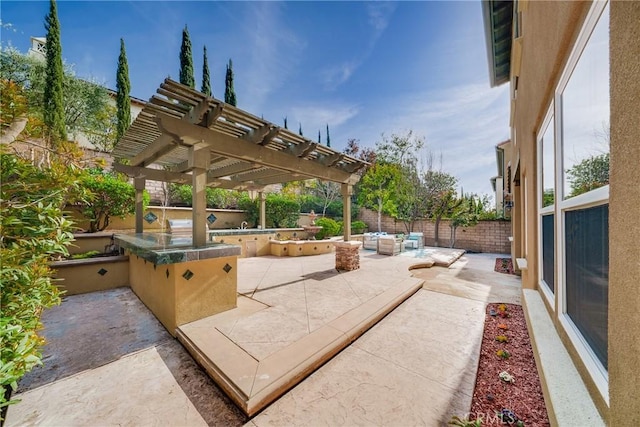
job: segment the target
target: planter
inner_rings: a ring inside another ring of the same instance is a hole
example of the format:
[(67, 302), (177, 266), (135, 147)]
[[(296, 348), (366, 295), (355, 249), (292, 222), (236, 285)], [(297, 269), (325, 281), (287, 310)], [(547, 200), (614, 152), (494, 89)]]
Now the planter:
[(69, 295), (79, 294), (111, 289), (124, 286), (129, 286), (129, 256), (102, 256), (94, 258), (56, 261), (49, 265), (55, 270), (54, 277), (59, 281), (57, 285)]

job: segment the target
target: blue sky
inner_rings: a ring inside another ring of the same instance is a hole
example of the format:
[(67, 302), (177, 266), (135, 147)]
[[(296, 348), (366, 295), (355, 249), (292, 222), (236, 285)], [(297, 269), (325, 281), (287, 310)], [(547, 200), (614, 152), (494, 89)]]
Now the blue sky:
[[(61, 25), (63, 56), (80, 77), (92, 78), (114, 89), (120, 36), (125, 39), (133, 96), (148, 100), (166, 76), (178, 79), (181, 33), (186, 23), (192, 42), (197, 88), (201, 85), (202, 49), (207, 46), (214, 96), (223, 99), (225, 64), (232, 58), (238, 107), (280, 125), (286, 115), (290, 129), (297, 130), (300, 122), (306, 137), (316, 141), (319, 129), (325, 142), (325, 125), (329, 124), (332, 147), (341, 151), (351, 137), (360, 140), (361, 145), (373, 147), (382, 135), (402, 134), (410, 130), (426, 139), (427, 147), (437, 156), (442, 155), (442, 169), (458, 177), (466, 192), (491, 193), (490, 178), (496, 174), (494, 146), (509, 137), (508, 118), (508, 85), (490, 89), (481, 7), (478, 1), (365, 2), (171, 2), (137, 1), (98, 2), (58, 1), (58, 12)], [(24, 52), (28, 50), (30, 36), (45, 36), (44, 17), (48, 13), (49, 2), (8, 1), (1, 2), (2, 46), (10, 44)]]

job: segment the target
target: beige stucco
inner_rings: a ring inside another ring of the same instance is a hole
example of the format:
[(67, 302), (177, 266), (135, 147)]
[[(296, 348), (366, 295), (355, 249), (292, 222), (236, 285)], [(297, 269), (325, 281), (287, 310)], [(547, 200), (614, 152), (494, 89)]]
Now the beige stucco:
[(57, 280), (56, 285), (68, 295), (80, 294), (105, 290), (129, 285), (129, 261), (127, 256), (118, 256), (117, 257), (99, 258), (53, 262), (51, 265), (55, 272), (54, 276)]
[[(156, 265), (132, 254), (130, 258), (129, 281), (132, 289), (140, 299), (156, 316), (172, 335), (175, 335), (176, 327), (209, 316), (231, 309), (236, 307), (237, 287), (237, 256), (215, 258), (171, 264), (164, 264)], [(183, 276), (188, 269), (193, 275), (189, 280)], [(231, 268), (228, 273), (223, 269), (227, 263)]]
[(640, 1), (614, 1), (610, 7), (611, 127), (610, 220), (609, 225), (610, 253), (609, 290), (609, 345), (610, 425), (640, 425), (640, 376), (638, 369), (640, 362), (640, 289), (637, 282), (640, 277), (640, 227), (638, 223), (640, 216), (640, 188), (638, 174), (640, 157)]
[[(637, 224), (640, 212), (640, 189), (637, 176), (637, 166), (640, 162), (640, 59), (640, 2), (612, 1), (610, 5), (610, 74), (611, 132), (610, 149), (611, 155), (609, 217), (610, 268), (609, 273), (609, 396), (602, 396), (555, 313), (562, 312), (557, 299), (547, 308), (559, 335), (572, 358), (600, 412), (610, 425), (636, 425), (640, 423), (640, 375), (637, 371), (640, 361), (640, 291), (636, 281), (640, 274), (638, 255), (640, 228)], [(512, 105), (513, 127), (516, 136), (511, 157), (513, 180), (512, 186), (515, 204), (513, 211), (513, 257), (526, 258), (528, 267), (522, 274), (523, 288), (538, 289), (538, 260), (537, 171), (537, 132), (550, 105), (561, 74), (566, 65), (573, 45), (591, 6), (591, 2), (560, 1), (556, 2), (530, 2), (522, 15), (522, 61), (519, 68), (512, 65), (512, 70), (520, 68), (520, 74), (517, 78), (517, 98)], [(511, 79), (512, 95), (516, 76), (512, 74)]]
[(276, 256), (290, 256), (294, 257), (301, 256), (306, 256), (324, 254), (333, 252), (334, 248), (334, 243), (330, 240), (295, 241), (279, 241), (273, 240), (269, 242), (270, 248), (270, 254)]

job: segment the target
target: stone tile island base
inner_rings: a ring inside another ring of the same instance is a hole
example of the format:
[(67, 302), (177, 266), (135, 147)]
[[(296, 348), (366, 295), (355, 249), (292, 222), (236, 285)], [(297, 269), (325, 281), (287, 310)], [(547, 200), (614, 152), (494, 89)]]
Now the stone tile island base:
[(335, 259), (336, 260), (335, 267), (338, 270), (350, 271), (359, 269), (360, 265), (359, 250), (363, 243), (356, 241), (349, 241), (347, 242), (334, 242), (336, 252)]
[(237, 304), (237, 259), (241, 249), (237, 246), (212, 243), (203, 248), (181, 247), (154, 247), (150, 245), (144, 246), (139, 237), (118, 236), (120, 246), (125, 248), (129, 254), (129, 283), (133, 291), (152, 312), (171, 334), (175, 337), (177, 327), (210, 316), (235, 308)]

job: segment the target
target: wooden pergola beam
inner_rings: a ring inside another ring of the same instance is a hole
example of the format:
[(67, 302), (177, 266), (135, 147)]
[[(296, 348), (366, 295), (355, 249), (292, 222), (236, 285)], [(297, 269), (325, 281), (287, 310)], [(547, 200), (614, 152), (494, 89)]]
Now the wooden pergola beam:
[(158, 169), (154, 169), (143, 167), (119, 164), (115, 163), (113, 166), (115, 170), (134, 178), (144, 178), (148, 180), (179, 183), (183, 184), (190, 183), (192, 179), (192, 175)]
[(250, 161), (265, 167), (273, 168), (336, 182), (345, 183), (350, 182), (351, 174), (337, 166), (328, 168), (320, 163), (295, 156), (287, 152), (274, 150), (210, 129), (200, 126), (196, 126), (183, 120), (169, 116), (159, 115), (155, 118), (159, 128), (165, 133), (181, 136), (185, 144), (191, 145), (201, 142), (207, 144), (210, 150), (214, 153), (246, 161)]

